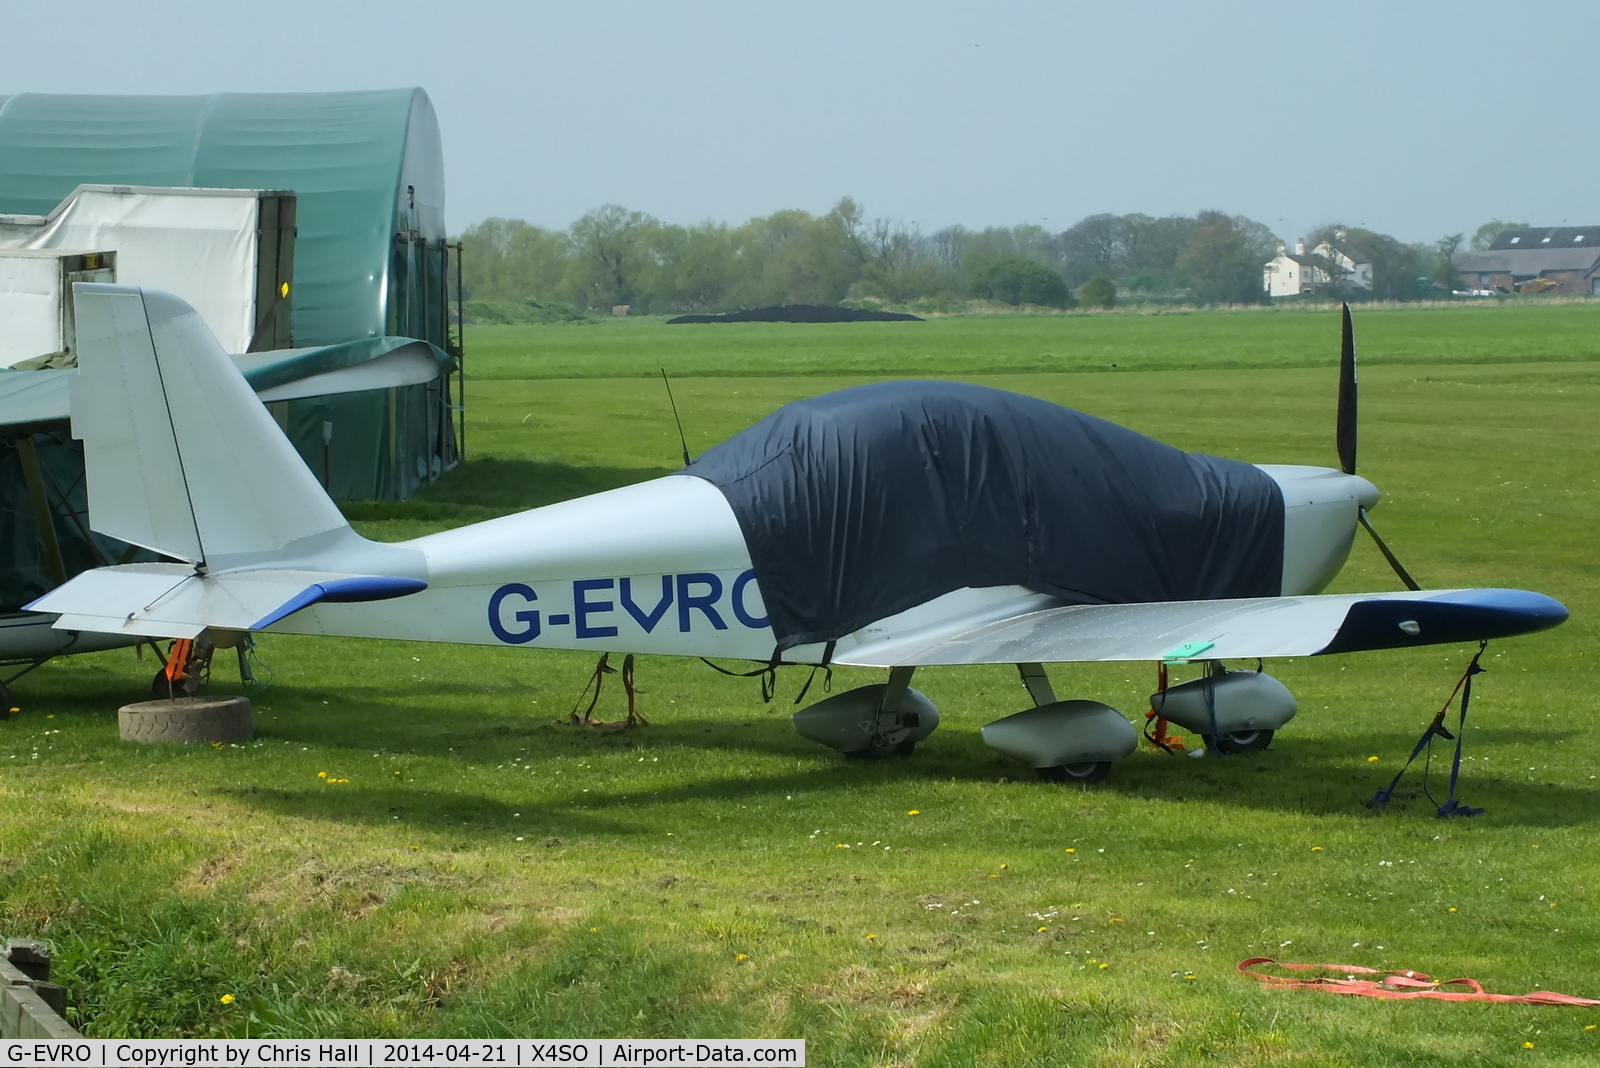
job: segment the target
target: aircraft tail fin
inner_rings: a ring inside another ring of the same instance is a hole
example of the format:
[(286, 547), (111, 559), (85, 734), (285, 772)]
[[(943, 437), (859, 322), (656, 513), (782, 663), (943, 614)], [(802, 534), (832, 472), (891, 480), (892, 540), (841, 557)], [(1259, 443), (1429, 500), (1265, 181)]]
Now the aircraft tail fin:
[(194, 309), (172, 294), (126, 286), (79, 283), (75, 287), (79, 365), (71, 396), (73, 434), (84, 442), (91, 528), (103, 533), (211, 570), (298, 556), (349, 531), (348, 524)]

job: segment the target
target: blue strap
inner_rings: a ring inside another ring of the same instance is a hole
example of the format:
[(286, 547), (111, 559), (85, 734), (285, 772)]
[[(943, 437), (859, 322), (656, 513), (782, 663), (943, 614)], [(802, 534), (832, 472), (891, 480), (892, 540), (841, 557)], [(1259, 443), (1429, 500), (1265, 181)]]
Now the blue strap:
[[(1463, 682), (1455, 749), (1449, 781), (1449, 796), (1445, 804), (1440, 804), (1428, 793), (1429, 799), (1436, 804), (1438, 817), (1443, 818), (1458, 816), (1472, 817), (1482, 813), (1484, 808), (1462, 805), (1455, 796), (1461, 763), (1464, 728), (1472, 690), (1472, 677), (1485, 671), (1479, 663), (1486, 642), (1469, 665), (1463, 678)], [(1424, 773), (1424, 790), (1426, 794), (1427, 777)]]
[[(1387, 805), (1405, 772), (1425, 749), (1428, 754), (1425, 763), (1423, 785), (1424, 794), (1435, 804), (1438, 817), (1445, 818), (1452, 816), (1476, 816), (1485, 810), (1461, 804), (1455, 796), (1460, 767), (1465, 720), (1470, 702), (1472, 677), (1484, 671), (1479, 662), (1488, 644), (1483, 642), (1449, 697), (1417, 742), (1406, 762), (1387, 787), (1378, 791), (1367, 803), (1368, 808), (1380, 808)], [(1427, 789), (1428, 773), (1431, 767), (1431, 742), (1436, 736), (1455, 741), (1456, 745), (1449, 783), (1451, 795), (1443, 805)], [(1443, 721), (1458, 692), (1461, 696), (1457, 733), (1453, 736), (1443, 725)]]

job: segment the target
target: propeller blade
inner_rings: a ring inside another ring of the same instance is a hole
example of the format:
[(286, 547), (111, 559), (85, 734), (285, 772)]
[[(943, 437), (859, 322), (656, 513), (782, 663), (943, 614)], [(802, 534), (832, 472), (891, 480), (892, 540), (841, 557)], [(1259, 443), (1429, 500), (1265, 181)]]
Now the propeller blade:
[(1351, 313), (1347, 303), (1342, 305), (1342, 338), (1336, 432), (1336, 443), (1342, 471), (1352, 476), (1356, 471), (1358, 407), (1355, 349)]
[(1392, 552), (1371, 523), (1365, 508), (1358, 509), (1358, 520), (1371, 536), (1384, 557), (1408, 590), (1419, 592), (1421, 588)]

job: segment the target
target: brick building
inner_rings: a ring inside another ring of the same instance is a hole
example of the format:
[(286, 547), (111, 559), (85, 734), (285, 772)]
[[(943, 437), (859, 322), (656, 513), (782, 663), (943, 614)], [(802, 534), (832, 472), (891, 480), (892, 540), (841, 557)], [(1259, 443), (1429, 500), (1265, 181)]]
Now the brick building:
[(1547, 283), (1536, 288), (1571, 294), (1600, 294), (1600, 226), (1588, 227), (1520, 228), (1503, 230), (1486, 251), (1469, 250), (1456, 253), (1454, 262), (1463, 275), (1465, 288), (1514, 292), (1539, 279)]

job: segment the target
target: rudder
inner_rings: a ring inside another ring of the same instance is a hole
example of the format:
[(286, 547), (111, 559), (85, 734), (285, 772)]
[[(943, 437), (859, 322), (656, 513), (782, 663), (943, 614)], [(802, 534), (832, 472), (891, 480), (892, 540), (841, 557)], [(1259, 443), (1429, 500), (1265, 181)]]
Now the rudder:
[(73, 434), (84, 442), (91, 527), (99, 532), (211, 569), (248, 565), (253, 561), (311, 554), (349, 526), (193, 307), (169, 293), (124, 286), (80, 283), (75, 285), (79, 366), (71, 391)]

